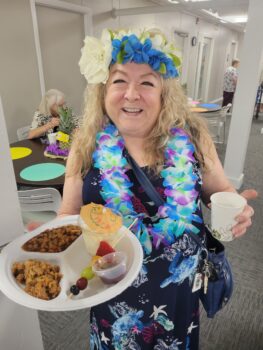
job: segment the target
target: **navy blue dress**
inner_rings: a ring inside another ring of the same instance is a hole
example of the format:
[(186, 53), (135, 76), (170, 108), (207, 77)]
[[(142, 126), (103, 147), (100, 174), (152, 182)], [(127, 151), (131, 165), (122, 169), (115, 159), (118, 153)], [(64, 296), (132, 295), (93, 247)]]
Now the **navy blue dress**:
[[(193, 279), (195, 274), (198, 261), (198, 250), (195, 244), (185, 232), (175, 243), (165, 247), (160, 245), (158, 249), (153, 248), (151, 254), (144, 257), (143, 266), (139, 275), (130, 287), (116, 297), (91, 309), (91, 316), (90, 350), (105, 350), (110, 349), (123, 350), (146, 350), (150, 349), (159, 350), (176, 350), (185, 349), (194, 350), (198, 349), (199, 335), (199, 291), (192, 292)], [(150, 225), (157, 212), (157, 208), (141, 187), (134, 175), (132, 170), (128, 170), (127, 175), (133, 184), (132, 191), (134, 195), (132, 201), (136, 212), (145, 213), (144, 223)], [(92, 202), (99, 204), (105, 204), (100, 194), (100, 174), (98, 169), (92, 168), (84, 179), (83, 194), (83, 204)], [(160, 194), (165, 198), (164, 191), (162, 184), (163, 179), (152, 175), (145, 167), (145, 171)], [(194, 169), (200, 178), (196, 183), (196, 189), (200, 195), (201, 182), (197, 165)], [(200, 200), (198, 196), (198, 209), (196, 214), (202, 217), (200, 206)], [(196, 224), (200, 230), (202, 232), (202, 224)]]

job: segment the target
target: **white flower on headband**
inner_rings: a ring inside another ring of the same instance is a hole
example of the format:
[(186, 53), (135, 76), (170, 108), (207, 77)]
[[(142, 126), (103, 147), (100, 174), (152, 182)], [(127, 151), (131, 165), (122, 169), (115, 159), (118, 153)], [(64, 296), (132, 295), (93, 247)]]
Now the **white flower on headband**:
[(102, 83), (106, 83), (109, 75), (109, 66), (111, 62), (112, 56), (112, 49), (111, 38), (110, 34), (108, 30), (103, 30), (101, 39), (100, 40), (94, 37), (87, 36), (84, 41), (85, 44), (81, 51), (82, 53), (79, 63), (80, 69), (81, 74), (83, 74), (88, 82), (92, 84)]

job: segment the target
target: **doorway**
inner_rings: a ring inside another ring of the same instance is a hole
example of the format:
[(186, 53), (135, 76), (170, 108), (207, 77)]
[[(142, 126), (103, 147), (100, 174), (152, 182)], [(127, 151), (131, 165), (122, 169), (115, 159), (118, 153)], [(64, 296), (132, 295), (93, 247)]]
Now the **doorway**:
[(187, 85), (187, 77), (189, 58), (188, 52), (189, 42), (189, 34), (185, 32), (174, 30), (174, 35), (175, 45), (177, 49), (181, 54), (181, 62), (180, 75), (179, 80), (180, 78), (181, 85)]
[(233, 59), (237, 58), (237, 43), (236, 41), (232, 41), (231, 44), (230, 49), (229, 60), (228, 65), (229, 67), (232, 63)]
[(210, 81), (211, 67), (213, 53), (213, 49), (214, 39), (208, 36), (204, 36), (199, 39), (198, 51), (197, 62), (196, 76), (195, 83), (195, 88), (194, 99), (202, 101), (207, 101), (208, 91)]

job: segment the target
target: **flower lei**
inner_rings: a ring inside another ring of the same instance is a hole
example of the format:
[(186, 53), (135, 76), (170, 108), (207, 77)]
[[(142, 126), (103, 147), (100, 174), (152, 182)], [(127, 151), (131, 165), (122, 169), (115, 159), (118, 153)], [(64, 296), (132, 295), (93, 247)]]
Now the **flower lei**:
[(195, 189), (195, 185), (199, 178), (194, 171), (193, 166), (195, 159), (193, 155), (194, 151), (194, 147), (190, 140), (188, 135), (181, 129), (175, 128), (171, 129), (171, 137), (168, 142), (165, 152), (165, 166), (161, 173), (165, 190), (166, 202), (164, 205), (159, 207), (158, 212), (159, 221), (148, 227), (143, 223), (144, 214), (139, 214), (135, 212), (132, 202), (132, 198), (133, 194), (130, 189), (133, 185), (126, 174), (128, 167), (128, 163), (126, 159), (123, 155), (124, 147), (124, 140), (119, 134), (117, 129), (114, 125), (109, 124), (100, 132), (96, 135), (96, 149), (93, 154), (94, 167), (99, 169), (101, 173), (101, 195), (105, 202), (107, 207), (122, 215), (126, 226), (130, 225), (136, 217), (138, 220), (135, 229), (135, 233), (147, 254), (151, 253), (152, 249), (152, 243), (157, 249), (160, 244), (169, 245), (175, 242), (175, 239), (190, 230), (195, 233), (199, 233), (199, 229), (192, 224), (193, 221), (198, 222), (202, 222), (200, 217), (195, 214), (198, 205), (197, 201), (198, 193)]
[(147, 64), (155, 71), (162, 75), (165, 79), (178, 77), (178, 69), (181, 65), (181, 61), (177, 55), (177, 51), (173, 44), (169, 43), (165, 37), (161, 32), (146, 30), (135, 32), (121, 30), (116, 31), (104, 29), (100, 39), (93, 37), (87, 36), (84, 41), (84, 45), (79, 63), (81, 74), (83, 74), (88, 82), (92, 84), (102, 83), (106, 83), (109, 76), (109, 66), (115, 63), (124, 64), (130, 62), (134, 62), (138, 64)]

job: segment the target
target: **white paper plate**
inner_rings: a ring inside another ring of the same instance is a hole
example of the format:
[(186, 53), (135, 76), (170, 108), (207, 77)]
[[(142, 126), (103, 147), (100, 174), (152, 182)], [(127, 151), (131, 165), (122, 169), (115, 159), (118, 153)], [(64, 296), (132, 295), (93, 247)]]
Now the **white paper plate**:
[[(143, 253), (142, 248), (138, 240), (133, 233), (123, 226), (121, 229), (124, 233), (123, 237), (118, 243), (115, 249), (119, 251), (124, 251), (127, 255), (127, 272), (124, 278), (114, 285), (106, 285), (97, 277), (90, 280), (87, 288), (71, 298), (68, 297), (70, 286), (75, 283), (80, 276), (82, 269), (87, 266), (91, 257), (87, 252), (82, 235), (64, 251), (59, 253), (50, 253), (28, 252), (24, 251), (21, 246), (32, 237), (37, 235), (46, 229), (69, 224), (78, 224), (78, 215), (69, 216), (51, 221), (28, 234), (19, 237), (5, 247), (0, 254), (0, 290), (9, 298), (15, 302), (22, 305), (33, 309), (51, 311), (67, 311), (87, 308), (104, 302), (111, 299), (119, 294), (132, 284), (141, 269), (143, 258)], [(39, 299), (28, 294), (23, 290), (22, 286), (17, 283), (11, 271), (12, 263), (32, 259), (44, 260), (59, 265), (64, 278), (60, 281), (61, 291), (56, 298), (49, 301)]]

